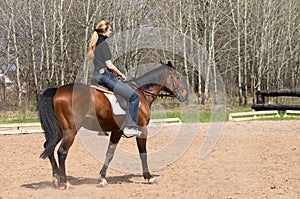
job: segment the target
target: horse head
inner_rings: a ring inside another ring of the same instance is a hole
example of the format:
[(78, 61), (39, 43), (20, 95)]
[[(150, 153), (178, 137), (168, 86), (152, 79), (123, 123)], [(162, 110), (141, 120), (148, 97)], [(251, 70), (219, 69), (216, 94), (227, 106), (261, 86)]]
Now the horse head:
[(162, 63), (162, 65), (166, 67), (166, 76), (164, 84), (164, 90), (169, 93), (173, 95), (181, 102), (185, 101), (187, 98), (188, 97), (187, 84), (182, 78), (180, 74), (175, 68), (169, 60), (167, 64)]
[(185, 101), (187, 99), (188, 95), (187, 86), (186, 82), (182, 79), (180, 74), (175, 68), (170, 61), (166, 64), (161, 62), (161, 65), (153, 70), (148, 72), (137, 78), (131, 81), (144, 92), (153, 96), (158, 96), (160, 91), (164, 91), (175, 97), (181, 102)]

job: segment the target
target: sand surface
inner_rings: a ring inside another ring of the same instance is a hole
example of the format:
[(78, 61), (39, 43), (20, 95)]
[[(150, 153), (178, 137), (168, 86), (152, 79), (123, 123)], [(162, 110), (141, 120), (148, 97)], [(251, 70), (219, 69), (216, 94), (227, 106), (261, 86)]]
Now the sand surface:
[[(300, 121), (295, 120), (291, 121), (263, 121), (229, 122), (224, 123), (223, 129), (216, 144), (210, 153), (202, 159), (199, 154), (201, 145), (204, 141), (210, 124), (199, 124), (199, 129), (186, 151), (175, 161), (151, 172), (157, 179), (157, 184), (147, 184), (140, 173), (109, 168), (107, 175), (109, 185), (103, 188), (98, 187), (98, 174), (103, 164), (85, 147), (82, 139), (77, 135), (66, 162), (67, 175), (72, 187), (68, 190), (58, 190), (53, 188), (52, 184), (51, 167), (49, 161), (40, 159), (39, 156), (43, 150), (44, 135), (40, 133), (31, 134), (5, 135), (0, 135), (0, 198), (27, 198), (51, 198), (55, 199), (62, 198), (187, 198), (300, 198)], [(179, 128), (175, 126), (168, 126), (161, 129), (159, 134), (149, 138), (148, 145), (150, 160), (166, 143), (172, 143), (174, 131)], [(119, 145), (120, 149), (125, 149), (133, 153), (138, 157), (135, 139), (122, 139)], [(117, 155), (113, 161), (118, 162)], [(168, 158), (167, 151), (164, 157)]]

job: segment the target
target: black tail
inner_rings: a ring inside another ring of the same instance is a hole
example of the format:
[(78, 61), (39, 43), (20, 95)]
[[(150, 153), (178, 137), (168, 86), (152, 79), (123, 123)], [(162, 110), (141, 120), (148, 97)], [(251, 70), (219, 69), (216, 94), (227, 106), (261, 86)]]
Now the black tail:
[(56, 119), (53, 107), (53, 97), (56, 92), (57, 88), (48, 88), (43, 94), (39, 102), (38, 108), (39, 112), (39, 116), (42, 127), (45, 133), (46, 142), (44, 144), (44, 148), (45, 148), (44, 152), (39, 157), (44, 159), (48, 157), (54, 152), (56, 144), (57, 144), (60, 131), (57, 118)]

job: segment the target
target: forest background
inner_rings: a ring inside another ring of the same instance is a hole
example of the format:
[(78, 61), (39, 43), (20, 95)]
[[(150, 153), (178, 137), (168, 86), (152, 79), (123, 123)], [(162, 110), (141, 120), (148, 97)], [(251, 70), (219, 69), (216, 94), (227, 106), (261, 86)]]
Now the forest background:
[[(259, 90), (300, 90), (300, 68), (299, 64), (300, 50), (300, 21), (299, 17), (300, 9), (300, 1), (296, 0), (143, 0), (57, 0), (53, 1), (43, 0), (27, 0), (23, 1), (9, 0), (1, 0), (0, 5), (0, 72), (1, 76), (0, 87), (1, 109), (6, 110), (23, 107), (35, 109), (39, 98), (44, 90), (49, 87), (55, 87), (74, 82), (82, 67), (86, 67), (86, 56), (89, 40), (92, 32), (98, 22), (103, 19), (110, 21), (114, 32), (130, 30), (140, 30), (146, 27), (156, 27), (172, 30), (183, 38), (189, 38), (199, 44), (206, 52), (207, 59), (212, 60), (214, 64), (200, 63), (193, 64), (186, 62), (185, 57), (190, 53), (198, 54), (184, 49), (190, 46), (183, 41), (183, 57), (178, 57), (171, 53), (153, 49), (149, 50), (138, 49), (129, 51), (115, 61), (116, 65), (125, 73), (148, 60), (159, 62), (171, 60), (182, 74), (188, 77), (189, 84), (198, 98), (196, 103), (203, 104), (212, 103), (210, 96), (218, 94), (217, 88), (209, 89), (218, 77), (223, 80), (226, 92), (227, 103), (231, 105), (247, 106), (255, 102), (255, 92)], [(5, 76), (12, 80), (11, 85), (6, 85)]]

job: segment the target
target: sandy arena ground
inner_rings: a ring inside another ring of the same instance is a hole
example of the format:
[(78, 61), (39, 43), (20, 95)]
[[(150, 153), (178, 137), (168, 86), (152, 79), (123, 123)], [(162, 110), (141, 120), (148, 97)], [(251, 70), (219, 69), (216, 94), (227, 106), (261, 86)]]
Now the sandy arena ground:
[[(98, 182), (98, 174), (102, 164), (93, 157), (82, 144), (82, 140), (77, 137), (71, 149), (66, 162), (69, 181), (73, 186), (68, 190), (55, 190), (52, 185), (51, 168), (49, 161), (40, 159), (39, 156), (43, 149), (44, 134), (0, 135), (0, 146), (1, 156), (0, 163), (0, 198), (24, 199), (33, 198), (53, 199), (70, 198), (193, 198), (287, 198), (300, 198), (300, 120), (292, 121), (260, 121), (238, 122), (226, 122), (217, 143), (211, 152), (204, 159), (199, 157), (200, 148), (210, 124), (198, 124), (201, 126), (192, 144), (180, 159), (165, 167), (151, 172), (157, 179), (157, 184), (147, 184), (140, 173), (132, 173), (109, 169), (107, 175), (109, 185), (103, 188), (97, 186)], [(160, 137), (158, 142), (155, 138), (148, 140), (149, 151), (158, 150), (163, 141), (168, 139), (168, 132), (172, 132), (176, 126), (163, 127), (164, 132)], [(122, 139), (119, 147), (128, 147), (136, 150), (135, 139)]]

